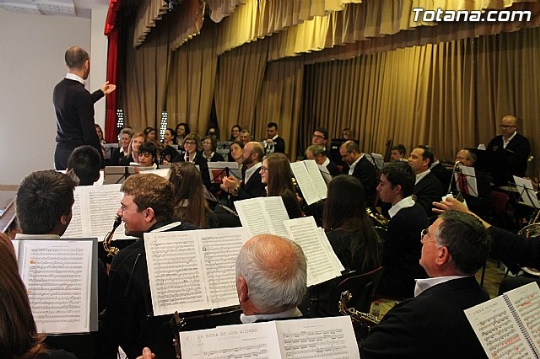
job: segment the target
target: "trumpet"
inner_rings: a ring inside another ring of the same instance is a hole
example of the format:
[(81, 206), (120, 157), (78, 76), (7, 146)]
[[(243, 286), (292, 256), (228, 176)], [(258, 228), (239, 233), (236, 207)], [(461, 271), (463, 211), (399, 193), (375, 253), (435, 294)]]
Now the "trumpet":
[(112, 229), (106, 235), (103, 242), (103, 247), (106, 253), (107, 253), (107, 257), (113, 257), (119, 253), (119, 249), (116, 247), (112, 246), (112, 239), (115, 231), (121, 223), (122, 222), (122, 218), (118, 215), (116, 215), (114, 221)]

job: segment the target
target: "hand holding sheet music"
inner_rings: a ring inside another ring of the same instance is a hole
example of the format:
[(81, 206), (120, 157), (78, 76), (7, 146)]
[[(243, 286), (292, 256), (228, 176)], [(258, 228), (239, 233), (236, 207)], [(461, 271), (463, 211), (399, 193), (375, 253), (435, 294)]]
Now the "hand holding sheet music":
[(259, 234), (274, 234), (280, 236), (287, 237), (288, 233), (282, 221), (290, 219), (284, 205), (283, 200), (280, 196), (272, 196), (270, 197), (261, 197), (237, 201), (234, 202), (235, 207), (242, 225), (248, 232), (250, 237)]

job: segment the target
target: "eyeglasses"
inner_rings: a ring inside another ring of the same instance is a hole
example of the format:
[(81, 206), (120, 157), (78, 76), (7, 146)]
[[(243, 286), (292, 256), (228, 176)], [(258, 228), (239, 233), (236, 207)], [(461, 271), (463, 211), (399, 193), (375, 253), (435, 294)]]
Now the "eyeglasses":
[(320, 135), (315, 134), (314, 133), (312, 137), (314, 138), (325, 139), (325, 137)]
[(428, 228), (424, 229), (420, 232), (420, 237), (421, 237), (420, 241), (423, 245), (424, 244), (428, 242), (437, 242), (433, 239), (427, 239), (428, 233)]
[(184, 141), (184, 145), (194, 145), (197, 143), (194, 141)]
[(264, 172), (268, 171), (268, 168), (264, 166), (261, 166), (260, 168), (260, 172)]
[(511, 125), (502, 125), (501, 123), (500, 128), (505, 129), (514, 128), (517, 126)]

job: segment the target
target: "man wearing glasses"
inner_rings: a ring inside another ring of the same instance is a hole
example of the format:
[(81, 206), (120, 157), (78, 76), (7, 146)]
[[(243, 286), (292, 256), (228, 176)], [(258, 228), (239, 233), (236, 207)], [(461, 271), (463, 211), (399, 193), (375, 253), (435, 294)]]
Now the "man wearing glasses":
[(451, 358), (487, 358), (463, 311), (484, 301), (489, 298), (476, 281), (475, 274), (484, 264), (490, 249), (490, 238), (481, 221), (472, 215), (455, 211), (444, 212), (429, 228), (422, 231), (419, 239), (422, 245), (420, 264), (431, 278), (417, 280), (415, 291), (415, 298), (405, 300), (395, 305), (384, 317), (379, 324), (373, 327), (370, 334), (360, 346), (362, 359), (381, 358), (436, 358), (440, 359)]
[(500, 126), (502, 134), (493, 138), (488, 144), (487, 151), (489, 157), (490, 169), (496, 186), (508, 185), (508, 182), (514, 182), (512, 176), (525, 177), (527, 166), (527, 162), (530, 152), (530, 144), (527, 138), (517, 133), (518, 125), (518, 119), (512, 115), (503, 116)]

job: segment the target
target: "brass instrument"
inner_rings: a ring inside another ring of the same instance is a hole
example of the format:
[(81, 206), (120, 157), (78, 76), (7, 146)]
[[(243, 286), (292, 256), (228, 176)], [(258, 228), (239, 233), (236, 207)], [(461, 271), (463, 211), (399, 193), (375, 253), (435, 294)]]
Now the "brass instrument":
[(387, 228), (388, 226), (389, 219), (388, 219), (376, 211), (373, 211), (371, 208), (367, 207), (366, 210), (367, 215), (379, 225), (383, 227), (383, 228)]
[(122, 218), (118, 215), (116, 215), (114, 220), (113, 227), (107, 234), (104, 239), (103, 243), (103, 247), (106, 253), (107, 253), (107, 257), (113, 257), (119, 253), (119, 249), (118, 248), (111, 245), (113, 236), (115, 231), (121, 223), (122, 222)]
[(371, 314), (367, 313), (360, 312), (352, 308), (347, 308), (347, 304), (353, 296), (349, 291), (345, 291), (341, 293), (340, 299), (338, 304), (339, 308), (339, 312), (343, 315), (347, 315), (350, 316), (353, 323), (354, 331), (358, 341), (365, 339), (369, 333), (371, 328), (377, 324), (381, 321), (375, 316)]
[[(517, 234), (522, 236), (528, 239), (535, 237), (539, 237), (540, 235), (540, 223), (532, 223), (525, 226), (519, 230)], [(540, 270), (536, 269), (537, 268), (525, 267), (521, 267), (521, 270), (526, 273), (533, 276), (540, 277)]]

